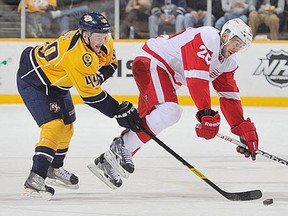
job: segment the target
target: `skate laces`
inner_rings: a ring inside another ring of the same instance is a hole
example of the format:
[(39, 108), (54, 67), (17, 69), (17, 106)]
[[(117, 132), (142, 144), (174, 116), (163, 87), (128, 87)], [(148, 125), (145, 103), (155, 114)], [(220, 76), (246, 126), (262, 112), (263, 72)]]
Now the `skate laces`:
[(70, 181), (70, 177), (72, 176), (72, 173), (71, 173), (62, 167), (61, 167), (57, 169), (55, 168), (54, 167), (54, 172), (55, 176), (56, 176), (63, 179)]
[(105, 160), (105, 161), (102, 165), (103, 169), (106, 171), (106, 175), (111, 179), (117, 182), (120, 181), (120, 176), (112, 166)]
[(131, 151), (130, 153), (126, 147), (125, 147), (122, 137), (117, 137), (116, 139), (115, 137), (113, 144), (115, 151), (112, 152), (115, 152), (120, 158), (121, 162), (123, 162), (127, 164), (133, 164), (132, 157)]
[(120, 149), (120, 151), (122, 158), (126, 164), (130, 164), (134, 163), (132, 161), (132, 155), (127, 149), (124, 145), (125, 144), (121, 144)]

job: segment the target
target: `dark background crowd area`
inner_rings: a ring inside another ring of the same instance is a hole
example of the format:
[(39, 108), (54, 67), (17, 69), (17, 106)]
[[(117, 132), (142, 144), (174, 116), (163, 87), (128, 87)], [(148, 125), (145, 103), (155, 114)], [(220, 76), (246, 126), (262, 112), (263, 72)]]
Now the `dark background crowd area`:
[[(21, 26), (21, 15), (18, 11), (18, 6), (21, 0), (0, 0), (0, 38), (20, 38)], [(114, 26), (114, 0), (57, 0), (57, 10), (64, 10), (81, 6), (88, 6), (89, 11), (98, 11), (105, 14), (109, 21), (111, 25)], [(70, 30), (78, 29), (78, 23), (79, 19), (83, 14), (75, 14), (77, 15), (69, 16)], [(51, 31), (56, 32), (58, 27), (56, 22), (52, 23)], [(26, 37), (30, 37), (27, 34)], [(112, 32), (114, 28), (112, 27)], [(54, 36), (57, 37), (57, 35)]]
[[(0, 38), (21, 38), (21, 14), (18, 10), (18, 7), (20, 0), (0, 0)], [(115, 16), (114, 4), (114, 0), (57, 0), (57, 10), (65, 10), (77, 7), (85, 6), (88, 7), (89, 11), (98, 11), (104, 14), (110, 22), (112, 35), (115, 37), (114, 24)], [(123, 30), (123, 24), (125, 24), (125, 20), (128, 16), (128, 13), (126, 11), (126, 7), (129, 0), (120, 0), (120, 8), (119, 39), (131, 38), (130, 29), (124, 26)], [(151, 10), (147, 15), (139, 18), (137, 25), (141, 26), (140, 32), (139, 30), (134, 34), (132, 38), (139, 39), (148, 39), (149, 37), (148, 18), (151, 13)], [(288, 20), (288, 16), (287, 5), (283, 17), (280, 23), (279, 37), (277, 38), (280, 40), (288, 40), (287, 26)], [(82, 14), (80, 13), (69, 17), (69, 29), (74, 30), (78, 28), (78, 21)], [(59, 36), (59, 27), (56, 21), (52, 23), (51, 28), (51, 32), (50, 37), (55, 37), (55, 38)], [(269, 29), (265, 28), (259, 28), (259, 33), (264, 34), (269, 34)], [(220, 5), (218, 16), (220, 16), (224, 14)], [(26, 32), (26, 38), (31, 38), (31, 36)], [(215, 6), (213, 4), (211, 9), (215, 10)], [(38, 36), (37, 35), (33, 37), (44, 37), (40, 35)], [(173, 33), (174, 28), (171, 28), (172, 32), (167, 33)]]

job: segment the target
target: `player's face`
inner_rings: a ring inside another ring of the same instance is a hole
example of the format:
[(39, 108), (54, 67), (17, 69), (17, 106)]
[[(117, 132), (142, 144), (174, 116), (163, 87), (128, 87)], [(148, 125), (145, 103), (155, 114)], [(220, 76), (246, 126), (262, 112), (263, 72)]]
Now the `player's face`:
[(239, 51), (244, 49), (246, 46), (246, 45), (241, 39), (236, 36), (234, 37), (225, 45), (224, 46), (222, 50), (222, 55), (226, 58), (227, 58), (233, 54)]
[(102, 45), (104, 44), (107, 37), (107, 34), (103, 33), (93, 33), (90, 38), (90, 46), (95, 53), (98, 53), (99, 52)]

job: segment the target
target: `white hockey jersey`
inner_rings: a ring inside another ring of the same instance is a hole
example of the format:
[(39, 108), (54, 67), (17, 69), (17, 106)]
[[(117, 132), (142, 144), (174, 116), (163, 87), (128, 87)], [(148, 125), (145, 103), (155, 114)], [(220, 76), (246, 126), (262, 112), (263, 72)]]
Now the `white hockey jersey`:
[(174, 35), (162, 35), (156, 38), (150, 39), (146, 42), (141, 51), (140, 55), (146, 56), (153, 59), (164, 68), (170, 74), (170, 78), (176, 90), (182, 85), (186, 85), (198, 110), (211, 109), (211, 99), (210, 95), (209, 82), (212, 82), (213, 86), (220, 98), (220, 103), (221, 109), (227, 121), (231, 127), (235, 126), (244, 121), (243, 112), (238, 88), (234, 78), (234, 74), (238, 67), (238, 62), (236, 52), (227, 58), (223, 58), (220, 54), (220, 35), (218, 30), (213, 27), (207, 26), (197, 28), (188, 28), (184, 31)]

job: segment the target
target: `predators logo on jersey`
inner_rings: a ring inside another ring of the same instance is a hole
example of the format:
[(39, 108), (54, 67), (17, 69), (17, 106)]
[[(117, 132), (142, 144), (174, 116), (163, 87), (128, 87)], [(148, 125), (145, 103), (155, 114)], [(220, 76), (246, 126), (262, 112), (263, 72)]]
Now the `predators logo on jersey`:
[(82, 57), (82, 59), (85, 65), (88, 67), (92, 64), (93, 58), (91, 54), (87, 53), (85, 53)]

